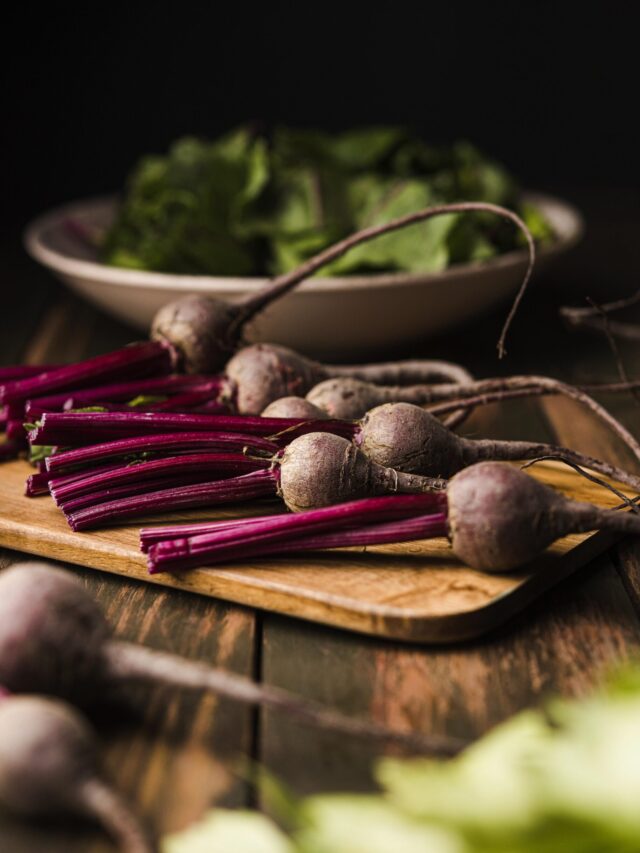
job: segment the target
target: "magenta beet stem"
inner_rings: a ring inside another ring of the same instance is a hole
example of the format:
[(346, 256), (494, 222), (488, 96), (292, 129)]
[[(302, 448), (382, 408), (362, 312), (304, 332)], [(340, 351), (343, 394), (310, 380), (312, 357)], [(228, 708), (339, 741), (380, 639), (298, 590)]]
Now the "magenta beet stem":
[[(174, 539), (188, 538), (206, 533), (215, 533), (223, 530), (238, 529), (255, 523), (262, 516), (254, 516), (245, 518), (229, 519), (213, 522), (200, 522), (144, 528), (140, 530), (140, 550), (144, 553), (148, 552), (150, 546), (159, 542)], [(287, 514), (285, 517), (298, 517)]]
[(73, 498), (129, 482), (136, 482), (168, 476), (175, 477), (195, 473), (201, 475), (201, 481), (214, 478), (219, 475), (229, 477), (269, 468), (271, 464), (271, 459), (259, 459), (236, 453), (197, 453), (150, 460), (138, 463), (122, 465), (101, 473), (87, 472), (84, 477), (74, 478), (70, 483), (65, 477), (61, 483), (57, 478), (51, 479), (50, 490), (56, 503), (62, 503)]
[(336, 528), (390, 520), (425, 513), (426, 509), (435, 512), (446, 510), (447, 500), (445, 493), (424, 493), (366, 498), (297, 513), (289, 513), (218, 521), (168, 525), (163, 527), (147, 528), (140, 531), (141, 551), (146, 552), (152, 544), (171, 539), (186, 539), (196, 536), (209, 535), (212, 542), (225, 543), (233, 538), (227, 535), (219, 537), (221, 533), (241, 531), (240, 536), (266, 533), (291, 536), (310, 530), (322, 531)]
[(45, 371), (49, 371), (56, 368), (50, 366), (36, 365), (17, 365), (19, 366), (0, 367), (0, 383), (5, 383), (13, 380), (27, 378), (37, 375)]
[(27, 433), (25, 430), (22, 420), (8, 420), (6, 426), (6, 433), (7, 437), (25, 446), (27, 442)]
[(270, 438), (280, 446), (284, 446), (297, 437), (308, 432), (331, 432), (350, 438), (355, 434), (356, 426), (350, 422), (323, 420), (264, 418), (257, 416), (214, 415), (132, 412), (82, 413), (47, 413), (43, 415), (40, 425), (29, 433), (30, 442), (40, 445), (71, 445), (88, 444), (161, 433), (182, 432), (210, 432), (214, 431), (237, 432)]
[(5, 382), (0, 388), (0, 404), (43, 396), (51, 392), (74, 388), (80, 388), (106, 381), (112, 381), (121, 377), (134, 378), (168, 373), (172, 370), (173, 352), (166, 344), (158, 342), (146, 342), (132, 345), (113, 352), (77, 363), (45, 371), (33, 377)]
[(66, 410), (88, 406), (98, 403), (113, 402), (126, 402), (142, 395), (155, 395), (178, 394), (188, 390), (217, 387), (219, 391), (225, 381), (219, 377), (211, 377), (192, 375), (170, 374), (172, 375), (101, 385), (81, 390), (72, 390), (41, 397), (32, 398), (27, 401), (26, 410), (27, 415)]
[(73, 530), (79, 531), (138, 516), (169, 512), (198, 507), (213, 506), (276, 495), (277, 477), (272, 470), (262, 470), (229, 479), (175, 488), (171, 488), (110, 502), (87, 508), (67, 516), (67, 520)]
[(278, 447), (268, 440), (258, 436), (244, 435), (240, 433), (197, 433), (177, 433), (165, 435), (143, 436), (133, 439), (123, 439), (70, 450), (60, 451), (47, 459), (47, 469), (52, 473), (57, 473), (71, 469), (87, 468), (104, 461), (138, 456), (142, 454), (151, 454), (165, 457), (183, 451), (204, 451), (254, 454), (260, 456), (272, 456), (278, 451)]
[(49, 483), (50, 475), (46, 472), (39, 472), (28, 476), (25, 485), (25, 495), (29, 497), (34, 497), (49, 494)]
[(73, 515), (86, 508), (113, 503), (131, 497), (154, 493), (161, 491), (212, 482), (214, 480), (225, 481), (225, 476), (213, 477), (202, 472), (192, 472), (184, 474), (175, 473), (140, 482), (128, 482), (118, 486), (109, 487), (97, 492), (92, 492), (56, 503), (67, 517)]
[(268, 532), (253, 535), (242, 530), (226, 532), (227, 543), (210, 544), (205, 536), (194, 537), (188, 540), (171, 540), (152, 545), (148, 553), (148, 567), (151, 574), (166, 571), (174, 571), (252, 557), (312, 550), (385, 544), (446, 536), (448, 532), (447, 515), (443, 512), (434, 512), (430, 514), (373, 524), (363, 524), (338, 530), (323, 530), (312, 525), (308, 532), (269, 536)]
[(17, 442), (11, 441), (0, 442), (0, 462), (10, 460), (15, 458), (19, 455), (21, 448)]

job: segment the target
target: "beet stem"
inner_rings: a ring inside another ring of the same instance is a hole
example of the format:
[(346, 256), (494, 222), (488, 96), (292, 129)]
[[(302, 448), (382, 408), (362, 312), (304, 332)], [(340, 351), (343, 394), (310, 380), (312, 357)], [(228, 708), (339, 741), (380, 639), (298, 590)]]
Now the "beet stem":
[(263, 532), (243, 528), (226, 531), (219, 535), (203, 535), (184, 540), (170, 540), (150, 546), (148, 562), (150, 574), (155, 574), (164, 571), (174, 571), (252, 557), (303, 551), (388, 544), (447, 536), (448, 530), (446, 514), (441, 512), (374, 524), (366, 524), (341, 530), (325, 530), (319, 525), (313, 525), (309, 531), (294, 531), (293, 536), (287, 531), (271, 530), (266, 524)]
[(130, 411), (126, 412), (96, 412), (74, 413), (59, 412), (45, 413), (39, 425), (28, 434), (33, 445), (69, 445), (86, 444), (174, 432), (237, 432), (263, 437), (270, 437), (279, 443), (287, 443), (299, 435), (309, 432), (330, 432), (351, 438), (356, 426), (344, 421), (268, 418), (258, 416), (210, 415), (172, 413), (149, 413)]
[(32, 377), (7, 382), (0, 386), (0, 404), (15, 401), (24, 400), (67, 388), (78, 388), (107, 379), (112, 380), (124, 376), (131, 378), (136, 375), (167, 374), (171, 370), (173, 357), (171, 349), (165, 344), (157, 342), (146, 342), (128, 346), (104, 355), (73, 364), (49, 370)]
[(74, 478), (69, 482), (64, 477), (62, 484), (55, 478), (51, 480), (49, 488), (57, 503), (115, 486), (168, 476), (175, 478), (196, 473), (202, 475), (201, 480), (236, 476), (256, 470), (268, 468), (271, 463), (268, 459), (260, 460), (240, 454), (206, 452), (154, 459), (136, 464), (127, 464), (98, 473), (89, 472), (86, 476)]
[(47, 468), (51, 473), (59, 473), (73, 468), (75, 473), (78, 469), (89, 467), (106, 460), (114, 460), (137, 456), (141, 454), (166, 456), (185, 451), (200, 451), (240, 453), (247, 452), (257, 455), (273, 456), (278, 450), (278, 446), (267, 439), (261, 437), (236, 433), (179, 432), (173, 433), (122, 439), (59, 452), (47, 458), (46, 462)]
[(112, 838), (116, 841), (123, 853), (155, 853), (159, 850), (157, 844), (150, 839), (138, 820), (130, 810), (122, 797), (101, 779), (96, 777), (85, 780), (80, 789), (79, 794), (82, 805), (94, 816)]
[(109, 675), (116, 681), (162, 683), (169, 686), (210, 691), (220, 696), (253, 706), (261, 706), (280, 710), (300, 720), (324, 729), (378, 742), (395, 743), (417, 752), (436, 755), (455, 755), (467, 745), (459, 739), (395, 731), (375, 722), (357, 719), (318, 705), (274, 686), (256, 683), (242, 676), (190, 660), (141, 646), (112, 640), (106, 648), (106, 661)]
[(385, 521), (423, 513), (428, 509), (437, 512), (447, 505), (443, 492), (366, 498), (295, 514), (283, 514), (190, 524), (178, 524), (140, 530), (141, 551), (147, 551), (150, 544), (171, 539), (184, 539), (205, 534), (215, 535), (227, 531), (242, 531), (241, 535), (261, 529), (278, 530), (298, 536), (309, 529), (319, 530)]
[(271, 496), (275, 497), (277, 478), (274, 472), (261, 470), (224, 480), (163, 489), (84, 508), (67, 516), (67, 520), (74, 532), (96, 527), (101, 524), (124, 520), (132, 517), (163, 512), (172, 512), (189, 508), (205, 507)]
[(518, 227), (526, 239), (529, 257), (525, 275), (503, 326), (497, 346), (500, 359), (506, 354), (505, 345), (506, 335), (527, 287), (535, 263), (536, 253), (534, 241), (528, 227), (516, 213), (501, 206), (485, 202), (460, 202), (451, 204), (440, 205), (420, 210), (398, 218), (384, 224), (369, 227), (349, 236), (318, 253), (295, 269), (277, 277), (257, 293), (249, 296), (237, 306), (239, 310), (229, 329), (230, 340), (237, 340), (245, 324), (261, 310), (324, 266), (340, 257), (354, 247), (382, 235), (440, 215), (471, 212), (493, 213), (510, 221)]

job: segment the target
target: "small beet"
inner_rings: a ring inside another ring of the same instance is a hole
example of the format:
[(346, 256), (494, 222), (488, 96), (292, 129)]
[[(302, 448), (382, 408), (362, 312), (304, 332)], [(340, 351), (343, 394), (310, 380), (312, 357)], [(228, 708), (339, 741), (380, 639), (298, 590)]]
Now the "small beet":
[[(280, 495), (289, 509), (295, 512), (363, 497), (391, 493), (419, 493), (441, 490), (446, 485), (441, 479), (394, 471), (371, 461), (351, 441), (333, 433), (314, 432), (301, 435), (290, 442), (283, 454), (275, 455), (268, 470), (262, 461), (248, 467), (262, 467), (247, 474), (196, 482), (192, 478), (174, 481), (165, 486), (154, 480), (139, 487), (134, 468), (128, 493), (104, 499), (97, 492), (88, 502), (79, 496), (74, 503), (63, 502), (61, 506), (73, 531), (81, 531), (143, 515), (239, 502)], [(73, 493), (84, 486), (76, 480), (70, 488)]]
[(357, 442), (367, 456), (381, 465), (401, 471), (431, 477), (449, 478), (465, 467), (481, 461), (492, 460), (515, 461), (552, 455), (591, 469), (624, 483), (640, 491), (640, 478), (608, 463), (564, 447), (538, 442), (462, 438), (453, 433), (428, 411), (408, 403), (383, 404), (371, 410), (362, 420)]
[(72, 814), (97, 820), (119, 845), (123, 853), (151, 853), (157, 849), (118, 794), (108, 786), (99, 773), (95, 736), (87, 721), (67, 704), (57, 700), (35, 696), (11, 696), (0, 699), (0, 801), (16, 814), (29, 818), (56, 817), (61, 814)]
[(398, 472), (373, 462), (349, 440), (329, 433), (310, 433), (296, 439), (287, 446), (280, 461), (279, 492), (288, 508), (296, 512), (342, 503), (360, 498), (392, 493), (412, 493), (429, 492), (442, 489), (445, 484), (440, 480)]
[(585, 503), (570, 500), (515, 467), (500, 462), (485, 462), (469, 467), (454, 476), (449, 484), (448, 493), (450, 539), (456, 556), (472, 567), (489, 572), (509, 571), (532, 560), (556, 540), (571, 533), (579, 533), (600, 529), (636, 534), (640, 533), (640, 517), (632, 513), (607, 510)]
[(323, 411), (304, 398), (296, 396), (286, 396), (278, 399), (268, 405), (261, 414), (265, 417), (296, 418), (324, 419), (328, 418), (327, 413)]

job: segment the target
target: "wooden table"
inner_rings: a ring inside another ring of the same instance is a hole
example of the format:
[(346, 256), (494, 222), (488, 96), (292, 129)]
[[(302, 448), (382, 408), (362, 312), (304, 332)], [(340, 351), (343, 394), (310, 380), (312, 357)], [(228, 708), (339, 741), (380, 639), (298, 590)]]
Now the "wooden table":
[[(580, 695), (588, 692), (610, 666), (638, 654), (640, 643), (640, 547), (626, 541), (582, 571), (494, 635), (462, 646), (423, 648), (372, 639), (73, 567), (102, 606), (120, 636), (217, 664), (399, 729), (444, 733), (472, 739), (523, 707), (539, 704), (548, 694)], [(157, 832), (173, 831), (198, 818), (210, 805), (256, 806), (260, 799), (245, 781), (247, 760), (263, 764), (298, 793), (334, 789), (366, 789), (372, 785), (370, 769), (375, 753), (366, 745), (295, 724), (273, 712), (254, 712), (208, 696), (179, 695), (169, 691), (140, 689), (124, 707), (107, 706), (97, 695), (94, 721), (101, 731), (106, 770)], [(537, 276), (511, 334), (508, 360), (497, 363), (494, 347), (503, 312), (493, 314), (477, 327), (410, 353), (461, 359), (479, 376), (529, 371), (577, 380), (614, 378), (615, 366), (606, 344), (597, 337), (569, 335), (555, 315), (563, 299), (579, 303), (584, 295), (627, 294), (639, 285), (638, 198), (619, 194), (572, 193), (594, 223), (583, 246), (550, 274)], [(0, 363), (66, 361), (112, 349), (134, 338), (136, 334), (61, 290), (48, 275), (28, 262), (11, 245), (0, 258), (5, 294), (0, 315)], [(628, 458), (572, 404), (550, 399), (485, 410), (466, 423), (466, 433), (556, 440), (628, 465)], [(28, 826), (2, 814), (0, 820), (1, 851), (105, 851), (113, 848), (90, 825)], [(605, 400), (631, 429), (638, 427), (638, 402)], [(639, 358), (629, 347), (622, 352), (632, 375)], [(21, 559), (20, 553), (0, 552), (0, 567)]]

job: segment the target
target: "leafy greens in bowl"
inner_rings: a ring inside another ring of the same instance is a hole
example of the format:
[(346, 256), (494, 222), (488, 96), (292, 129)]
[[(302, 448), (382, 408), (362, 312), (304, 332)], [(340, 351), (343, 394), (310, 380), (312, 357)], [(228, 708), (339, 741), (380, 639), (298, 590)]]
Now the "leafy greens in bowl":
[[(101, 260), (112, 266), (189, 275), (250, 276), (284, 273), (328, 245), (358, 229), (377, 224), (430, 205), (459, 200), (486, 201), (514, 208), (523, 218), (541, 244), (553, 241), (552, 227), (537, 207), (520, 199), (517, 185), (504, 168), (483, 156), (468, 142), (445, 148), (431, 147), (402, 129), (386, 127), (353, 130), (337, 135), (302, 130), (278, 129), (268, 139), (244, 126), (211, 143), (188, 137), (175, 142), (166, 156), (144, 156), (131, 174), (116, 218), (100, 245)], [(520, 247), (518, 235), (505, 223), (485, 214), (441, 217), (360, 246), (321, 271), (323, 277), (387, 272), (436, 273), (456, 263), (484, 261)]]

